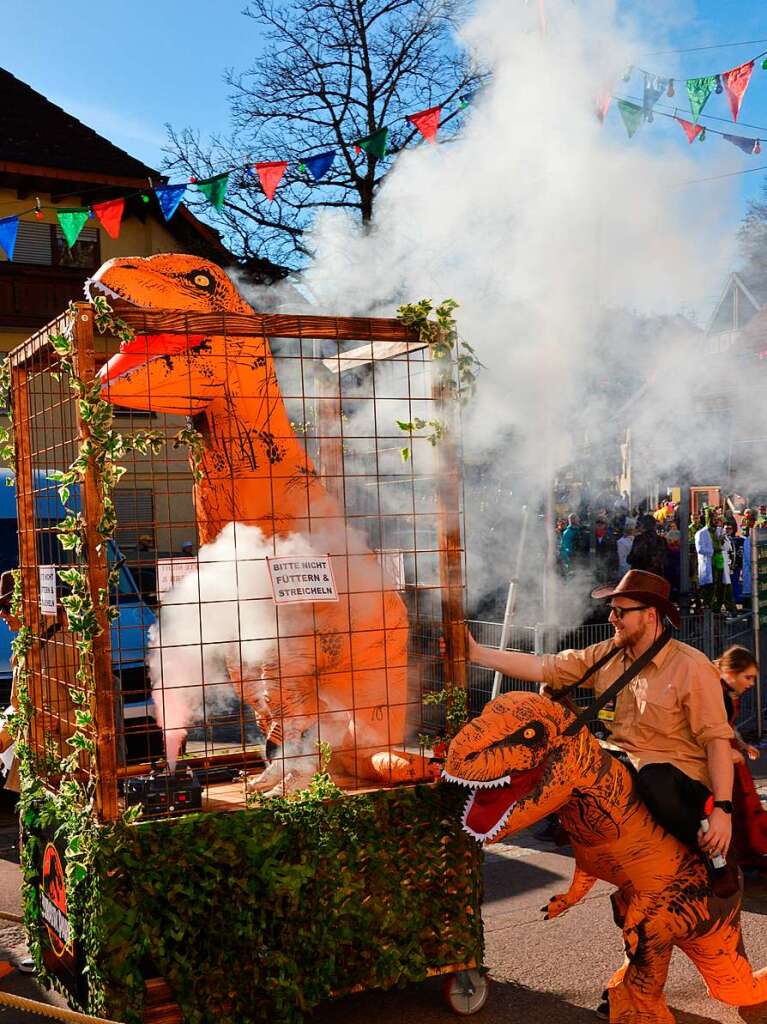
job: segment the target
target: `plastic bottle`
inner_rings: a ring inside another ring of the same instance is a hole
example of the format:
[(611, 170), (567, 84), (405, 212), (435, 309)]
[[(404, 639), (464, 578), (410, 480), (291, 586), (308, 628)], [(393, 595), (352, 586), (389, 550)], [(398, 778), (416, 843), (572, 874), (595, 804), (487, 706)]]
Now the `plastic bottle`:
[[(714, 869), (716, 870), (720, 870), (726, 867), (726, 859), (722, 854), (717, 854), (709, 858)], [(701, 819), (700, 824), (701, 831), (705, 834), (709, 831), (709, 823), (708, 818), (705, 817)]]

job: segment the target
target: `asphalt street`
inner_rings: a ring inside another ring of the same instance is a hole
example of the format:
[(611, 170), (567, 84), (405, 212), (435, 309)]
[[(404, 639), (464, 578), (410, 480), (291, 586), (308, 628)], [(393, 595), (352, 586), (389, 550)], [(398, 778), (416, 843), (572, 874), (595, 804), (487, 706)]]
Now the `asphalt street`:
[[(621, 935), (612, 920), (608, 898), (610, 887), (600, 882), (581, 904), (556, 921), (543, 921), (541, 909), (553, 894), (567, 890), (573, 866), (571, 852), (541, 842), (528, 832), (487, 848), (485, 862), (485, 904), (486, 965), (493, 980), (487, 1006), (473, 1017), (478, 1024), (591, 1024), (603, 985), (622, 960)], [(370, 991), (339, 999), (318, 1008), (313, 1019), (319, 1024), (443, 1024), (453, 1018), (442, 999), (442, 980), (438, 978), (389, 992)], [(683, 954), (674, 951), (666, 995), (679, 1024), (735, 1024), (744, 1020), (739, 1011), (708, 999), (703, 981)], [(746, 948), (754, 967), (767, 966), (767, 880), (747, 879), (742, 922)], [(15, 818), (8, 804), (0, 804), (0, 911), (20, 913), (17, 835)], [(14, 973), (0, 981), (0, 989), (58, 1004), (59, 997), (40, 988), (31, 976)], [(0, 958), (15, 960), (26, 953), (21, 927), (0, 922)], [(2, 1010), (0, 1016), (6, 1024), (29, 1023), (35, 1017), (12, 1010)], [(755, 771), (762, 796), (767, 797), (767, 757), (763, 756)], [(745, 1018), (767, 1023), (767, 1013)]]

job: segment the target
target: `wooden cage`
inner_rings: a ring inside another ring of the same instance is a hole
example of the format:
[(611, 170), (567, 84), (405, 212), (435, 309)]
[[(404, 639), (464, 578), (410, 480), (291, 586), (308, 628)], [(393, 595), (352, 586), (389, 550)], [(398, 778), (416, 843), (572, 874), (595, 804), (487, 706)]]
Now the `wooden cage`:
[[(398, 320), (158, 311), (116, 303), (114, 311), (147, 345), (136, 366), (164, 365), (174, 382), (129, 403), (103, 368), (120, 350), (114, 337), (94, 335), (94, 307), (82, 302), (10, 353), (23, 616), (31, 635), (27, 661), (31, 706), (30, 745), (39, 776), (53, 787), (84, 708), (92, 714), (94, 747), (80, 752), (80, 771), (94, 780), (100, 821), (113, 821), (165, 765), (168, 742), (178, 753), (178, 766), (201, 787), (201, 802), (160, 790), (153, 814), (180, 814), (188, 807), (230, 809), (245, 806), (267, 763), (280, 766), (271, 793), (283, 793), (323, 765), (322, 741), (334, 749), (328, 770), (345, 790), (385, 788), (402, 781), (424, 781), (424, 765), (436, 764), (434, 738), (445, 733), (445, 706), (434, 702), (440, 693), (452, 702), (465, 687), (463, 514), (456, 374), (449, 358), (437, 361), (416, 332)], [(124, 474), (111, 495), (118, 513), (114, 540), (101, 537), (105, 487), (89, 437), (91, 412), (62, 368), (58, 335), (71, 339), (71, 368), (82, 383), (102, 379), (104, 397), (115, 405), (111, 439), (144, 437), (143, 445), (123, 445)], [(275, 572), (261, 556), (266, 546), (278, 566), (287, 559), (305, 577), (306, 557), (335, 568), (335, 605), (347, 604), (346, 620), (322, 631), (320, 603), (311, 601), (279, 604)], [(84, 574), (92, 600), (92, 673), (82, 673), (83, 633), (61, 604), (74, 590), (66, 570), (74, 566)], [(237, 504), (251, 474), (253, 486), (289, 494), (301, 512), (299, 529), (273, 503), (271, 525)], [(366, 621), (355, 621), (354, 558), (380, 575), (365, 593)], [(276, 633), (245, 632), (245, 600), (263, 601)], [(163, 705), (176, 697), (165, 680), (176, 657), (179, 690), (202, 690), (177, 718)], [(62, 548), (59, 535), (68, 516), (85, 540), (80, 557)], [(302, 463), (289, 482), (279, 480), (279, 460), (268, 455), (289, 448)], [(84, 453), (81, 480), (62, 496), (56, 480)], [(217, 558), (215, 546), (224, 526), (246, 554)], [(387, 652), (395, 630), (406, 631), (406, 658), (395, 665)], [(205, 394), (191, 394), (188, 366), (201, 357)], [(267, 381), (249, 394), (243, 358), (251, 369), (266, 365)], [(173, 632), (173, 616), (199, 619), (190, 639)], [(214, 510), (203, 493), (206, 477), (215, 477), (220, 503)], [(244, 422), (239, 402), (259, 406), (259, 423)], [(227, 411), (228, 430), (218, 437), (213, 403)], [(383, 652), (371, 668), (355, 667), (377, 644)], [(259, 581), (244, 595), (247, 559)], [(334, 649), (349, 654), (334, 678)], [(145, 669), (153, 657), (162, 678), (159, 685)], [(365, 740), (370, 722), (379, 723), (375, 744)], [(301, 692), (290, 682), (300, 661)], [(361, 766), (377, 759), (377, 776)], [(301, 499), (302, 487), (323, 499)], [(392, 608), (406, 612), (392, 625)], [(313, 642), (317, 660), (304, 659)]]

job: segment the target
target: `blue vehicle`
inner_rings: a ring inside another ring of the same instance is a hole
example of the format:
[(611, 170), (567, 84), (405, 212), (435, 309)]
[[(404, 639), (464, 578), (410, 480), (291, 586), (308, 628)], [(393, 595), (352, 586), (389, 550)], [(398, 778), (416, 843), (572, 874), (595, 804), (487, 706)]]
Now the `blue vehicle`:
[[(111, 647), (113, 672), (122, 697), (119, 708), (122, 712), (125, 737), (125, 756), (128, 762), (145, 762), (162, 754), (162, 736), (151, 715), (151, 698), (145, 662), (147, 630), (157, 620), (154, 613), (145, 603), (130, 571), (114, 542), (110, 541), (107, 547), (110, 566), (119, 565), (119, 581), (110, 602), (117, 606), (119, 614), (111, 626)], [(58, 495), (57, 484), (47, 478), (46, 471), (35, 470), (34, 476), (36, 528), (39, 546), (38, 557), (40, 564), (66, 565), (68, 553), (63, 550), (57, 539), (56, 526), (68, 514)], [(17, 522), (16, 489), (9, 469), (0, 469), (0, 573), (18, 567), (19, 557)], [(12, 682), (11, 645), (14, 635), (5, 622), (0, 619), (0, 711), (9, 703)], [(69, 511), (77, 511), (80, 495), (73, 491), (69, 503)]]

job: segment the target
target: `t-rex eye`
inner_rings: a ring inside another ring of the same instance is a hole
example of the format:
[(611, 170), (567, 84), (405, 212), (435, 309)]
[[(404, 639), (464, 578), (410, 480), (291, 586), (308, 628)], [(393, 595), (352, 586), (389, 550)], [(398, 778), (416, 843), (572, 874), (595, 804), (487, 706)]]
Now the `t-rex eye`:
[(202, 288), (209, 288), (211, 284), (211, 279), (209, 275), (205, 273), (199, 272), (193, 275), (192, 280), (195, 285)]
[(531, 739), (535, 737), (537, 733), (536, 729), (532, 728), (533, 727), (529, 727), (524, 730), (523, 735), (524, 739)]

